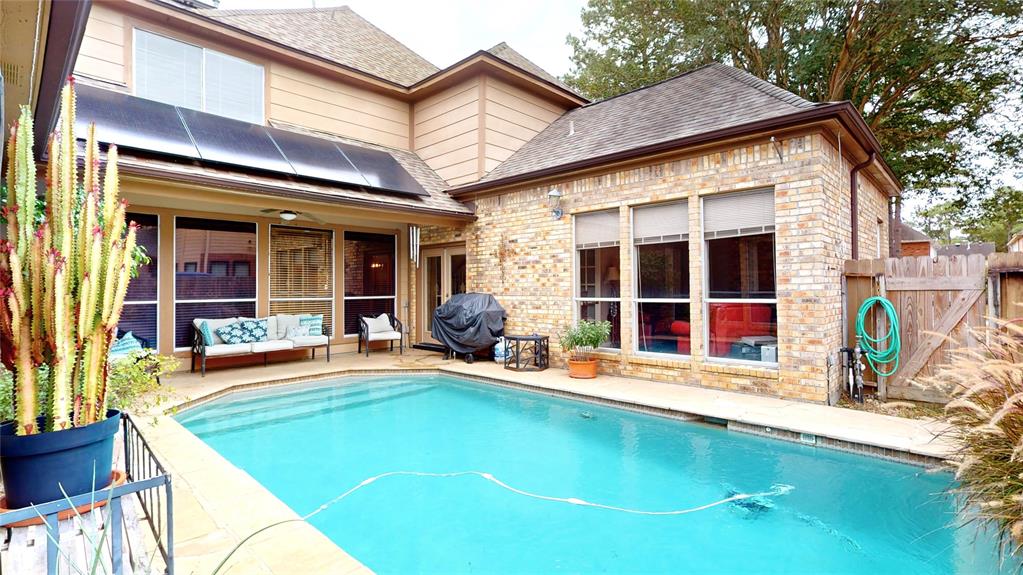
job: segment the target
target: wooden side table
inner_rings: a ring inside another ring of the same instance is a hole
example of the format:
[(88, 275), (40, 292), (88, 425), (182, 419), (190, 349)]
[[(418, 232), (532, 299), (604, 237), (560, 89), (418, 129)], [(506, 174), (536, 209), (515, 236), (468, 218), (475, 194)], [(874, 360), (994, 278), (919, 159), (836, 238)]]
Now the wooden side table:
[(507, 334), (505, 338), (507, 347), (504, 362), (505, 369), (516, 371), (543, 371), (549, 367), (549, 336), (533, 334), (517, 336)]

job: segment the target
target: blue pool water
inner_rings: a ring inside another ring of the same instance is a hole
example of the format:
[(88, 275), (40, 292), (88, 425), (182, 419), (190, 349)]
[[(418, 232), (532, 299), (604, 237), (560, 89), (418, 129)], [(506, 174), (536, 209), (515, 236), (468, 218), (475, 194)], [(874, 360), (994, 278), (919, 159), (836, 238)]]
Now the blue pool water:
[(994, 543), (971, 528), (955, 529), (954, 505), (943, 493), (952, 479), (947, 474), (930, 474), (917, 467), (737, 433), (718, 426), (688, 423), (441, 376), (417, 376), (340, 380), (232, 395), (180, 414), (179, 421), (234, 464), (250, 474), (301, 515), (370, 478), (393, 470), (441, 473), (473, 470), (487, 473), (512, 488), (539, 495), (645, 511), (679, 510), (699, 507), (740, 493), (771, 492), (775, 495), (743, 499), (681, 515), (642, 515), (534, 498), (515, 492), (477, 475), (446, 477), (396, 475), (383, 477), (359, 489), (311, 519), (313, 525), (377, 573), (581, 573), (896, 573), (910, 575), (998, 572)]

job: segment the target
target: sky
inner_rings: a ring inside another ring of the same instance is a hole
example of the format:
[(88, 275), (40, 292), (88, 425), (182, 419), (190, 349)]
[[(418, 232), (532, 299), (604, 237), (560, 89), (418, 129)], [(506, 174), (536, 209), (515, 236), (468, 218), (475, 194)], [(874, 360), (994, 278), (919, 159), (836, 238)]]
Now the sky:
[(278, 8), (324, 7), (345, 5), (437, 66), (443, 68), (460, 60), (481, 49), (487, 49), (503, 41), (550, 73), (559, 77), (569, 71), (571, 51), (564, 40), (569, 33), (579, 34), (581, 30), (580, 12), (586, 0), (514, 0), (510, 1), (452, 0), (221, 0), (219, 7), (223, 9)]

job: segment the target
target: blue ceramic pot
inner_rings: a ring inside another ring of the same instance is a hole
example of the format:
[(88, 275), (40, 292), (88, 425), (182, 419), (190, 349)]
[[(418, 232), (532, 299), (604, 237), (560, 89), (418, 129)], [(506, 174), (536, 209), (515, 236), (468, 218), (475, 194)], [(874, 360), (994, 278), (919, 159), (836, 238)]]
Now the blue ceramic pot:
[(108, 410), (107, 419), (86, 426), (25, 436), (15, 436), (15, 422), (3, 423), (0, 427), (0, 470), (3, 476), (7, 508), (14, 509), (64, 499), (61, 487), (71, 497), (109, 486), (111, 476), (114, 439), (120, 424), (120, 410)]

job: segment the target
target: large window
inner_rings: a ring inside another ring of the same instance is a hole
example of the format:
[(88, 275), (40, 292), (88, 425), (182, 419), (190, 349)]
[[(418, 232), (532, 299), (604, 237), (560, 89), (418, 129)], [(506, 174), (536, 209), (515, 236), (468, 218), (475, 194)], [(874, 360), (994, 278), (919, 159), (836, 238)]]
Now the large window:
[(709, 197), (704, 202), (704, 232), (707, 279), (708, 356), (758, 362), (777, 363), (777, 309), (775, 271), (774, 196), (772, 190)]
[(688, 220), (687, 202), (681, 202), (636, 208), (633, 213), (633, 240), (635, 248), (637, 351), (690, 355), (690, 310)]
[(175, 224), (175, 346), (181, 349), (190, 345), (193, 331), (191, 326), (194, 318), (254, 317), (256, 304), (256, 261), (257, 229), (254, 223), (225, 221), (178, 217)]
[(159, 245), (159, 218), (155, 215), (132, 213), (126, 213), (126, 220), (135, 222), (138, 226), (137, 237), (137, 244), (143, 247), (150, 260), (148, 264), (139, 266), (136, 277), (130, 280), (118, 328), (122, 332), (130, 332), (144, 344), (152, 348), (157, 348), (158, 326), (158, 267)]
[(611, 336), (601, 347), (621, 348), (620, 247), (618, 210), (579, 215), (575, 217), (575, 230), (577, 273), (576, 303), (579, 320), (610, 321), (612, 325)]
[[(276, 225), (272, 225), (270, 233), (270, 291), (269, 296), (270, 314), (323, 314), (325, 328), (333, 328), (333, 233), (328, 230), (308, 229)], [(234, 268), (236, 274), (247, 269), (240, 270), (240, 262), (236, 262)]]
[(262, 124), (264, 119), (264, 67), (224, 54), (136, 28), (134, 42), (135, 65), (134, 70), (135, 92), (137, 96), (152, 100), (220, 115), (252, 123)]
[(358, 333), (358, 315), (378, 315), (385, 312), (394, 313), (396, 302), (396, 240), (395, 235), (345, 231), (344, 236), (343, 256), (344, 260), (344, 335), (354, 335)]

